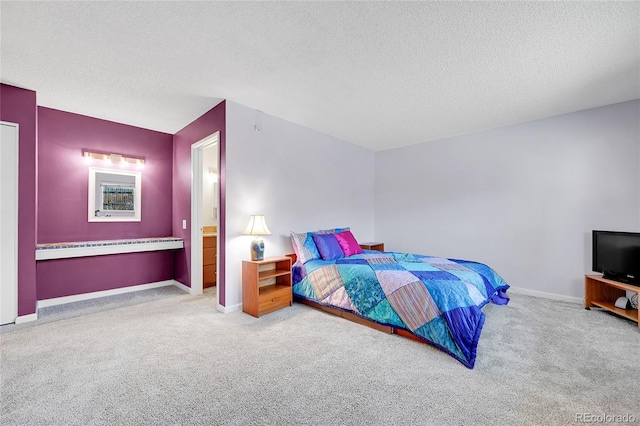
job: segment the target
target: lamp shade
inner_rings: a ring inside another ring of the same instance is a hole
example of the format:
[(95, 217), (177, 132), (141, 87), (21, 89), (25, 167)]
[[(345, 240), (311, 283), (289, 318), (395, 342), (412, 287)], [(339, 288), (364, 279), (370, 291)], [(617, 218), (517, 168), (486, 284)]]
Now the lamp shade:
[(250, 218), (249, 223), (243, 233), (243, 234), (248, 235), (258, 236), (265, 235), (272, 235), (267, 226), (265, 219), (263, 215), (252, 215)]

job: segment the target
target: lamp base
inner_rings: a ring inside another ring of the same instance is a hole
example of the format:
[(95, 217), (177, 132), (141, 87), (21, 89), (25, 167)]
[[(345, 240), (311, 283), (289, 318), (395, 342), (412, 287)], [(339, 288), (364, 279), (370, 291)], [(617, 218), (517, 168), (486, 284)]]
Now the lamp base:
[(264, 241), (260, 239), (257, 239), (252, 241), (251, 246), (251, 260), (254, 261), (260, 261), (264, 259)]

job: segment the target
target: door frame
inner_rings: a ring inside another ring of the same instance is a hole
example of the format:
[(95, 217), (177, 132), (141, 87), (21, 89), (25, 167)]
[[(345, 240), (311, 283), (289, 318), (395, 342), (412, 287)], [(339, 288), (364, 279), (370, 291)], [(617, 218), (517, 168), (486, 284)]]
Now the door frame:
[[(14, 217), (12, 226), (13, 232), (13, 278), (13, 290), (14, 294), (13, 301), (13, 321), (7, 323), (16, 322), (18, 317), (18, 277), (19, 273), (18, 266), (18, 223), (19, 179), (19, 149), (20, 145), (19, 140), (19, 124), (5, 121), (0, 121), (1, 126), (15, 127), (15, 156), (12, 160), (15, 165), (14, 178), (14, 190), (13, 197), (6, 201), (9, 201), (9, 205), (13, 204), (14, 208), (13, 215)], [(5, 277), (6, 273), (2, 272), (2, 282), (6, 284)], [(1, 318), (2, 305), (0, 305), (0, 316)], [(0, 293), (4, 293), (1, 289)]]
[[(191, 285), (190, 294), (195, 295), (199, 295), (203, 294), (203, 279), (202, 275), (203, 267), (203, 250), (202, 231), (203, 223), (202, 219), (204, 179), (203, 154), (203, 149), (216, 145), (218, 150), (218, 164), (217, 169), (220, 170), (220, 132), (218, 131), (191, 145), (191, 274)], [(218, 288), (216, 292), (216, 302), (219, 307), (220, 304), (220, 282), (216, 279)], [(218, 191), (218, 229), (220, 229), (220, 191)], [(216, 238), (217, 242), (217, 251), (219, 254), (220, 246), (220, 238)], [(219, 271), (219, 264), (216, 264), (216, 271)], [(219, 255), (215, 261), (218, 263)]]

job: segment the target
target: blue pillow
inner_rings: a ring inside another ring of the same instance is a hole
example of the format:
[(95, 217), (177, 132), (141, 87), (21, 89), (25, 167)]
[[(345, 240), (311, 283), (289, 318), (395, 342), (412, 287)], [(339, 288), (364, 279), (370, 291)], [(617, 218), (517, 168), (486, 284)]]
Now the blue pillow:
[(344, 257), (344, 253), (337, 240), (334, 234), (313, 234), (313, 239), (319, 252), (319, 253), (323, 260), (333, 260), (338, 259)]

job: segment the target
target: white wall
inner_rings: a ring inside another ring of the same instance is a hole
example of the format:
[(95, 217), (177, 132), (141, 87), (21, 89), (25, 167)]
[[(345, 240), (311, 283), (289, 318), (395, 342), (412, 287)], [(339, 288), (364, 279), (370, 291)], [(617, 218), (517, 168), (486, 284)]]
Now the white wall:
[(217, 207), (218, 201), (217, 199), (218, 183), (214, 181), (212, 176), (209, 171), (211, 169), (218, 171), (218, 143), (213, 146), (208, 147), (203, 150), (203, 205), (202, 218), (203, 226), (217, 226), (217, 218), (219, 214)]
[[(290, 240), (290, 231), (299, 232), (349, 226), (357, 239), (361, 241), (372, 240), (374, 233), (374, 152), (338, 139), (257, 111), (227, 100), (226, 108), (226, 306), (231, 307), (241, 302), (241, 261), (250, 259), (249, 245), (253, 237), (241, 235), (251, 214), (263, 214), (273, 235), (265, 237), (265, 257), (275, 256), (293, 252)], [(254, 130), (255, 124), (261, 125), (261, 133)]]
[(640, 100), (627, 102), (376, 153), (375, 160), (375, 239), (384, 242), (386, 249), (481, 261), (495, 268), (511, 286), (525, 289), (581, 298), (584, 292), (583, 274), (591, 271), (591, 230), (596, 229), (640, 231)]

